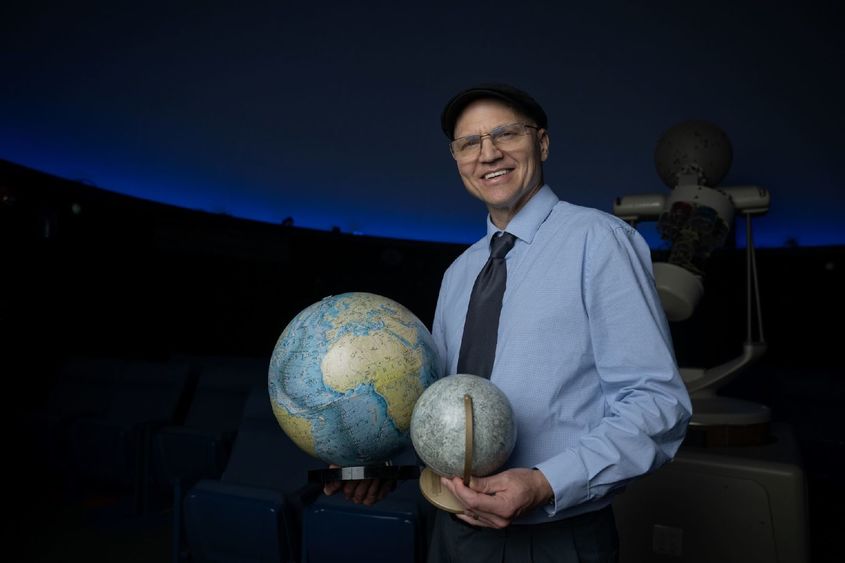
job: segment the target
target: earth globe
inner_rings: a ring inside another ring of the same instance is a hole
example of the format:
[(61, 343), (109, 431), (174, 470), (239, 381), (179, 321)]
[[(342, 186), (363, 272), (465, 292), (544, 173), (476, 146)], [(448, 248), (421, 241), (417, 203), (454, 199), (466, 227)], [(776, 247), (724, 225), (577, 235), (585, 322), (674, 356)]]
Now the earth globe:
[(283, 330), (274, 348), (269, 366), (268, 389), (275, 417), (283, 430), (297, 446), (312, 456), (340, 467), (308, 472), (311, 481), (382, 477), (405, 478), (418, 476), (419, 467), (391, 468), (395, 470), (416, 470), (415, 476), (390, 471), (390, 457), (410, 445), (410, 426), (413, 409), (418, 398), (439, 376), (440, 363), (430, 332), (412, 312), (394, 300), (372, 293), (353, 292), (324, 298), (299, 312)]
[(510, 456), (516, 443), (517, 429), (511, 405), (506, 395), (490, 380), (470, 374), (456, 374), (438, 380), (425, 390), (414, 407), (411, 420), (411, 439), (417, 454), (426, 466), (420, 477), (420, 487), (424, 496), (434, 505), (450, 512), (463, 511), (461, 504), (440, 484), (440, 476), (450, 477), (461, 476), (465, 485), (469, 485), (470, 476), (485, 476), (494, 472), (504, 464)]

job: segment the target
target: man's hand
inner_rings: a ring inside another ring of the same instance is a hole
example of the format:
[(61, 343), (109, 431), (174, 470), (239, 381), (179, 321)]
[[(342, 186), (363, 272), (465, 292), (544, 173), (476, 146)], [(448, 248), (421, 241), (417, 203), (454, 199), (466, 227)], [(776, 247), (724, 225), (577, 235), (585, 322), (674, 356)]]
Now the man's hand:
[(503, 528), (511, 524), (514, 518), (536, 507), (547, 503), (553, 494), (551, 487), (541, 471), (524, 468), (516, 468), (483, 478), (471, 477), (470, 486), (466, 487), (459, 476), (451, 479), (441, 478), (443, 484), (465, 508), (464, 512), (455, 516), (469, 524), (480, 527)]
[[(323, 490), (324, 494), (331, 496), (342, 489), (345, 497), (355, 503), (370, 506), (384, 498), (388, 493), (394, 489), (397, 482), (393, 480), (371, 479), (364, 480), (331, 481), (325, 484)], [(334, 468), (340, 467), (337, 465), (329, 465)]]

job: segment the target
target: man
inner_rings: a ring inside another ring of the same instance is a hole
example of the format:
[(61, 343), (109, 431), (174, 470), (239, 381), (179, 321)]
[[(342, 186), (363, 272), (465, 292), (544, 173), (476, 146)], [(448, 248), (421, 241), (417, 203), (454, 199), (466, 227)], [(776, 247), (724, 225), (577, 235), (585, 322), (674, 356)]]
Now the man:
[(551, 147), (546, 113), (527, 93), (506, 85), (482, 85), (459, 92), (443, 109), (441, 124), (466, 190), (485, 204), (488, 212), (486, 236), (466, 250), (449, 268), (443, 278), (432, 330), (448, 374), (459, 373), (459, 357), (472, 347), (468, 312), (473, 286), (491, 254), (491, 245), (503, 232), (512, 242), (504, 257), (506, 281), (487, 375), (511, 400), (518, 428), (518, 442), (505, 468), (493, 475), (473, 478), (467, 488), (459, 477), (441, 480), (465, 508), (458, 515), (438, 512), (428, 561), (611, 561), (617, 558), (617, 536), (610, 505), (613, 495), (632, 479), (654, 470), (672, 458), (683, 438), (692, 407), (675, 363), (668, 326), (655, 289), (648, 246), (633, 228), (607, 213), (562, 202), (544, 181), (542, 168)]

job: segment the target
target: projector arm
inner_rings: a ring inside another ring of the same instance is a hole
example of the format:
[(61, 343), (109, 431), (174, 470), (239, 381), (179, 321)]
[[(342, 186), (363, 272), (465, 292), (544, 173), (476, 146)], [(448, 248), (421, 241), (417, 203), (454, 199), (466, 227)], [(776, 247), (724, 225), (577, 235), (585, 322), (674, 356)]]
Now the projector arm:
[[(613, 205), (613, 214), (630, 223), (635, 224), (641, 221), (657, 220), (663, 212), (667, 210), (667, 203), (670, 198), (663, 194), (652, 193), (621, 196), (616, 198)], [(771, 198), (767, 189), (757, 186), (734, 186), (722, 188), (713, 188), (713, 190), (727, 197), (735, 210), (740, 213), (747, 215), (758, 215), (766, 213), (770, 206)]]
[(662, 194), (637, 194), (618, 197), (615, 200), (613, 206), (613, 214), (629, 223), (633, 225), (640, 221), (657, 220), (666, 207), (666, 196)]
[(761, 357), (767, 349), (767, 345), (762, 342), (745, 342), (743, 346), (743, 351), (741, 355), (720, 365), (705, 369), (695, 368), (681, 368), (681, 374), (690, 394), (705, 390), (707, 391), (699, 395), (714, 394), (716, 390), (729, 382), (745, 368)]
[(720, 188), (730, 199), (736, 211), (746, 215), (760, 215), (766, 213), (770, 207), (771, 199), (770, 193), (764, 188), (757, 186), (750, 185), (748, 186), (737, 186)]
[[(742, 370), (757, 360), (766, 352), (767, 348), (764, 337), (756, 261), (751, 222), (751, 214), (765, 212), (768, 208), (761, 211), (757, 208), (748, 208), (743, 211), (746, 221), (746, 322), (747, 334), (741, 355), (720, 365), (707, 369), (694, 369), (686, 368), (681, 370), (682, 376), (690, 394), (698, 392), (698, 396), (715, 395), (716, 390), (728, 383)], [(755, 340), (754, 331), (755, 319), (758, 336)], [(756, 319), (752, 314), (756, 308)]]

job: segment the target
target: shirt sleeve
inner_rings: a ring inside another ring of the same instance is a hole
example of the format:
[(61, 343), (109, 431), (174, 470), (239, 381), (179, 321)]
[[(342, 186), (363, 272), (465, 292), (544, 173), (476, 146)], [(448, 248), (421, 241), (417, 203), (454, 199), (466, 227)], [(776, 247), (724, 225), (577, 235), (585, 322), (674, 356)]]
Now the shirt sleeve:
[(583, 299), (588, 318), (594, 360), (604, 402), (604, 417), (572, 447), (537, 465), (551, 485), (555, 495), (553, 503), (545, 508), (549, 515), (585, 502), (596, 500), (619, 488), (632, 479), (656, 469), (672, 458), (683, 440), (691, 412), (690, 400), (676, 364), (668, 325), (655, 289), (648, 246), (634, 229), (621, 226), (612, 229), (597, 243), (590, 246), (583, 276)]
[(446, 341), (444, 313), (443, 307), (447, 290), (448, 270), (442, 280), (439, 294), (432, 325), (432, 335), (438, 356), (439, 368), (438, 373), (447, 375), (448, 361), (448, 351)]

